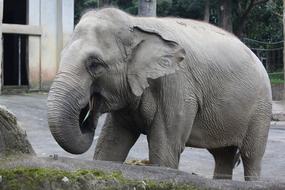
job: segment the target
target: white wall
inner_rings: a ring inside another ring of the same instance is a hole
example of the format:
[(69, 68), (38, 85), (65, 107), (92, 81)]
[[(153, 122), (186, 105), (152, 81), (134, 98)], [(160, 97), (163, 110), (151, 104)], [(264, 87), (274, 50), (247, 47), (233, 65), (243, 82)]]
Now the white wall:
[(58, 10), (57, 8), (58, 14), (58, 34), (57, 38), (58, 42), (58, 62), (60, 59), (60, 53), (61, 51), (65, 46), (69, 40), (74, 28), (74, 19), (70, 19), (73, 18), (74, 18), (74, 0), (58, 0)]
[(74, 0), (41, 0), (41, 18), (42, 32), (43, 30), (41, 41), (41, 90), (48, 90), (54, 78), (57, 71), (61, 51), (64, 46), (69, 39), (74, 27)]
[(62, 43), (63, 47), (65, 46), (69, 39), (72, 32), (73, 32), (74, 26), (74, 0), (62, 0), (62, 32), (63, 36)]

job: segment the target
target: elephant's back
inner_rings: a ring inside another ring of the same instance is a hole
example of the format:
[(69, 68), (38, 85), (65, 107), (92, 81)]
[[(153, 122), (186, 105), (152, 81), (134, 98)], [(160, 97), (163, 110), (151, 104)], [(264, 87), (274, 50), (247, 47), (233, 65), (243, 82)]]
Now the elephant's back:
[(247, 46), (246, 46), (234, 35), (222, 29), (208, 23), (189, 19), (171, 18), (137, 18), (134, 25), (143, 25), (143, 27), (149, 31), (154, 31), (159, 34), (165, 39), (177, 42), (180, 45), (186, 50), (186, 57), (185, 62), (193, 72), (196, 69), (209, 72), (214, 75), (215, 73), (220, 74), (218, 71), (223, 72), (224, 75), (232, 75), (244, 73), (243, 75), (250, 72), (253, 77), (259, 77), (256, 75), (267, 75), (263, 70), (263, 66), (260, 62)]
[(207, 23), (188, 19), (169, 19), (176, 22), (173, 32), (177, 39), (176, 39), (185, 49), (187, 54), (186, 63), (190, 72), (199, 77), (197, 81), (204, 81), (206, 85), (215, 84), (217, 79), (221, 84), (226, 81), (225, 86), (230, 84), (234, 86), (236, 85), (259, 89), (265, 89), (266, 93), (271, 96), (269, 77), (262, 63), (250, 49), (234, 35), (222, 29)]
[(207, 23), (189, 19), (167, 18), (138, 18), (134, 24), (142, 25), (150, 31), (155, 30), (165, 39), (175, 41), (184, 48), (186, 53), (185, 60), (180, 66), (181, 70), (190, 80), (196, 82), (190, 86), (195, 86), (199, 92), (197, 96), (201, 98), (200, 103), (204, 100), (211, 96), (210, 100), (221, 101), (235, 97), (237, 101), (243, 102), (246, 101), (253, 104), (258, 97), (266, 97), (271, 100), (271, 91), (270, 82), (267, 73), (262, 64), (252, 51), (235, 36), (229, 32)]

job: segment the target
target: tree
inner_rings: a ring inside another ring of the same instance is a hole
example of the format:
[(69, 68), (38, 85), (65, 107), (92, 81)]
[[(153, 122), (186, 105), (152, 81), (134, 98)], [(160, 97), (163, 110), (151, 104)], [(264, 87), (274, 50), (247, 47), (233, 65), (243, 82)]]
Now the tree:
[(210, 18), (210, 0), (205, 0), (205, 4), (204, 15), (204, 20), (205, 22), (209, 22)]
[(137, 0), (117, 0), (117, 6), (121, 9), (133, 15), (137, 15), (138, 13), (138, 4)]
[(235, 12), (237, 17), (235, 18), (237, 18), (235, 26), (235, 34), (239, 37), (243, 36), (244, 28), (246, 21), (248, 18), (248, 17), (253, 9), (254, 8), (259, 5), (263, 4), (269, 1), (270, 0), (242, 0), (240, 1), (236, 1), (236, 12)]
[(75, 8), (74, 23), (77, 24), (79, 20), (82, 15), (86, 10), (91, 9), (97, 8), (98, 4), (97, 0), (75, 0)]
[(138, 15), (141, 16), (156, 16), (157, 2), (157, 0), (139, 0)]
[[(283, 38), (284, 42), (283, 49), (283, 72), (284, 82), (285, 80), (285, 47), (284, 49), (285, 45), (285, 39), (284, 41), (285, 32), (285, 0), (283, 0)], [(283, 98), (284, 100), (285, 98), (285, 94), (284, 92)], [(284, 84), (284, 90), (285, 92), (285, 82)]]
[(190, 18), (199, 20), (203, 20), (204, 16), (205, 7), (205, 3), (204, 0), (190, 0), (192, 1), (186, 0), (172, 0), (172, 5), (171, 3), (169, 14), (168, 16), (172, 16), (186, 18)]
[(97, 7), (102, 7), (110, 5), (112, 2), (111, 0), (98, 0), (98, 4)]
[[(245, 37), (262, 41), (273, 42), (282, 41), (283, 39), (282, 21), (283, 7), (282, 3), (283, 4), (282, 0), (276, 0), (272, 1), (268, 1), (267, 3), (260, 4), (254, 7), (249, 14), (246, 20), (245, 21), (243, 28), (242, 33), (239, 37)], [(239, 26), (235, 26), (238, 24), (238, 18), (236, 18), (235, 24), (234, 22), (235, 32)], [(273, 47), (271, 48), (276, 48), (281, 47), (279, 46), (277, 47)], [(258, 47), (261, 48), (268, 48), (266, 47)]]
[(221, 0), (219, 1), (220, 5), (220, 11), (219, 26), (224, 29), (230, 32), (234, 31), (233, 30), (232, 15), (232, 0)]

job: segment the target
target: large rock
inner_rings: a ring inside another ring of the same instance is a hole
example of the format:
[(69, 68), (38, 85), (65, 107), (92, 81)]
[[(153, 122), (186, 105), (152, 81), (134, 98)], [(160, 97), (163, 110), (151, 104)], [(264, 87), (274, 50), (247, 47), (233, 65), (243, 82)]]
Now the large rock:
[(17, 121), (15, 116), (4, 107), (0, 105), (0, 158), (3, 158), (9, 156), (31, 155), (35, 155), (35, 153), (31, 145), (27, 139), (27, 136), (25, 132), (18, 126)]

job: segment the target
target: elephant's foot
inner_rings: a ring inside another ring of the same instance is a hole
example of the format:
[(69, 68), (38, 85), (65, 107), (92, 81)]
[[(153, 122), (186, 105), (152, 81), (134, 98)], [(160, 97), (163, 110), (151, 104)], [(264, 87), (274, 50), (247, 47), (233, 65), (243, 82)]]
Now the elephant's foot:
[(213, 179), (232, 179), (233, 167), (234, 169), (235, 161), (235, 156), (237, 151), (237, 147), (223, 147), (225, 148), (209, 149), (209, 151), (213, 156), (215, 160), (215, 167)]
[(259, 180), (260, 176), (261, 166), (261, 158), (253, 157), (247, 157), (244, 155), (242, 155), (243, 162), (244, 168), (244, 177), (246, 181), (255, 181)]
[(124, 163), (126, 164), (133, 165), (143, 166), (147, 166), (152, 165), (149, 160), (145, 160), (147, 159), (143, 160), (128, 160)]

